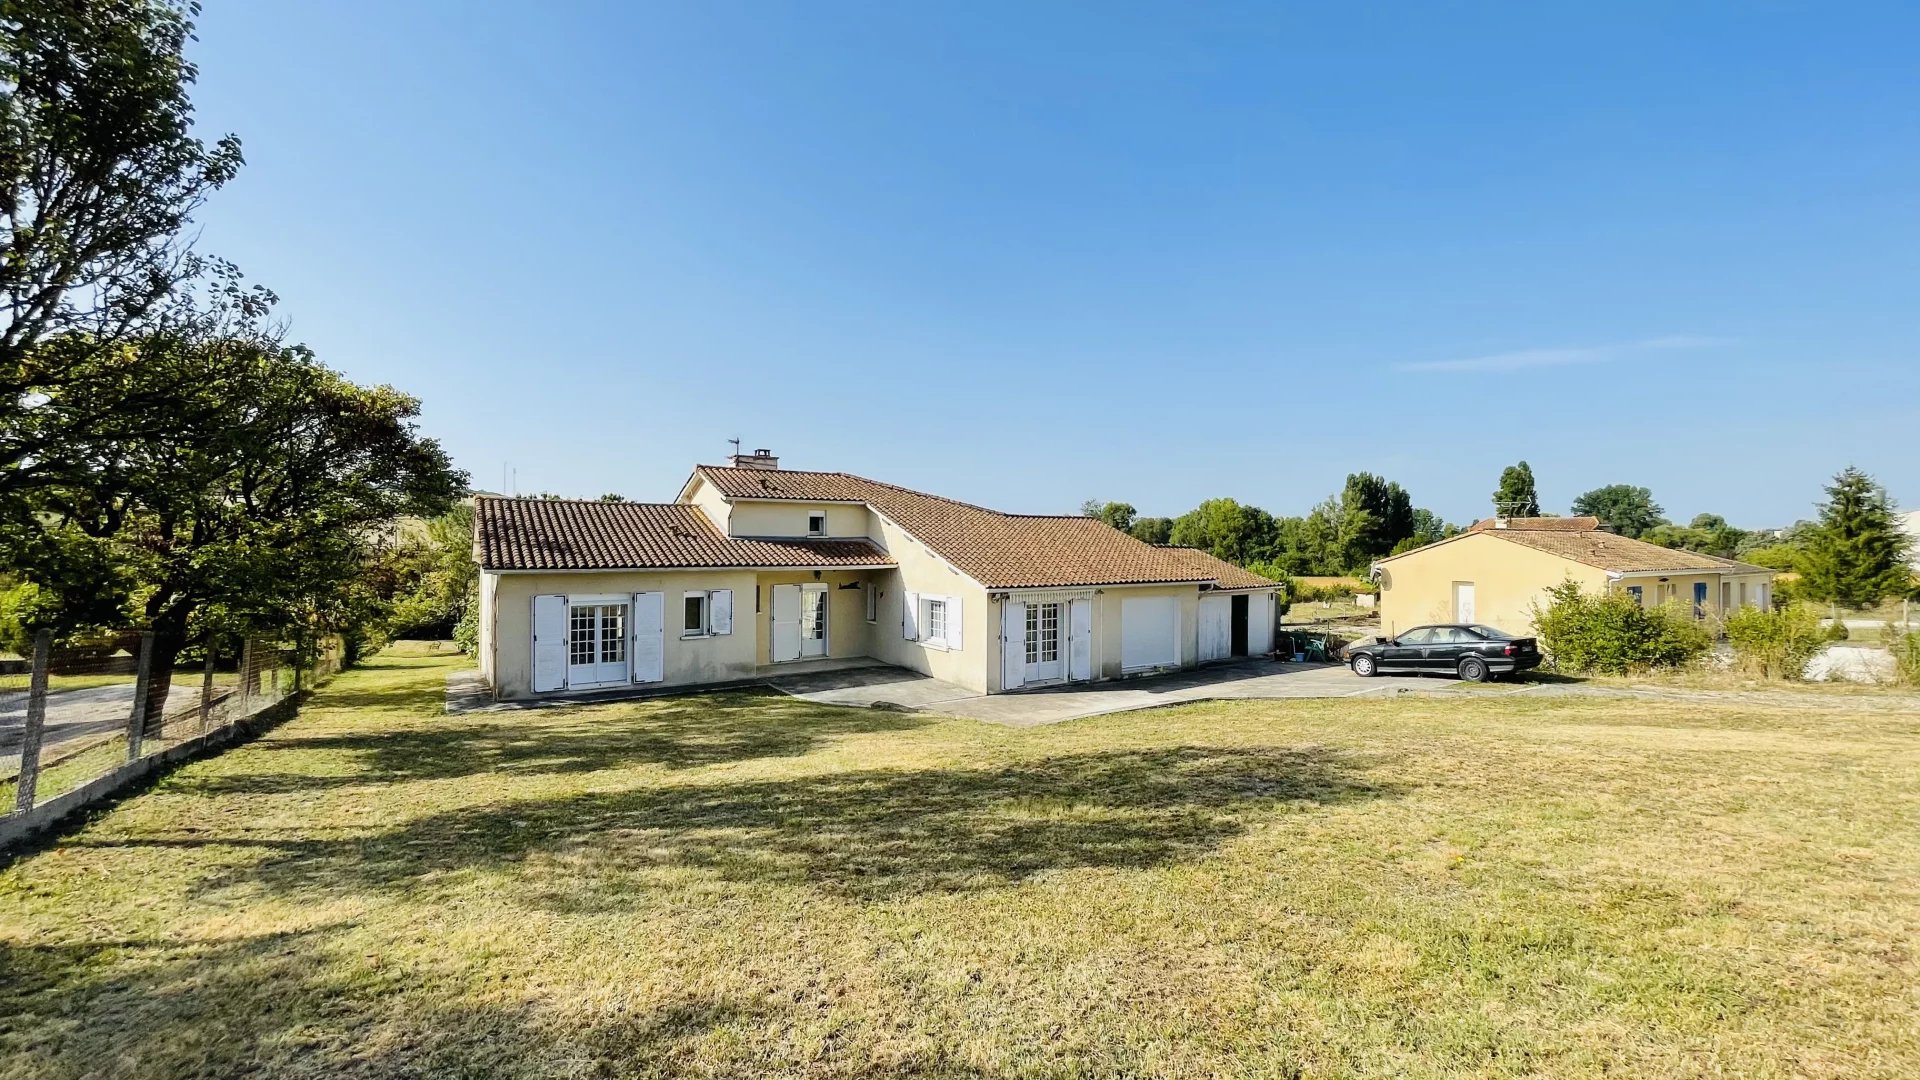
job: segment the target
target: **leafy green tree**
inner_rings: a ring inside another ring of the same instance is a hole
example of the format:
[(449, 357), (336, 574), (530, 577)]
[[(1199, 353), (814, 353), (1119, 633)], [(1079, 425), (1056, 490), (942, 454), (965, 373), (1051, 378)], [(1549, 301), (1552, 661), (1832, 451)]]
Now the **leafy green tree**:
[(1542, 515), (1534, 475), (1529, 464), (1523, 460), (1503, 470), (1496, 490), (1492, 497), (1495, 515), (1506, 517), (1536, 517)]
[(1137, 539), (1150, 544), (1170, 544), (1174, 522), (1173, 519), (1165, 517), (1146, 517), (1135, 519), (1127, 531)]
[(1257, 507), (1245, 506), (1230, 498), (1217, 498), (1204, 501), (1196, 509), (1174, 520), (1171, 531), (1171, 543), (1203, 549), (1221, 559), (1241, 565), (1267, 557), (1273, 546), (1276, 528), (1273, 517)]
[[(103, 448), (83, 441), (50, 448), (63, 458), (49, 474), (59, 479), (33, 492), (34, 519), (78, 532), (112, 553), (117, 571), (131, 580), (136, 619), (155, 633), (153, 668), (167, 672), (188, 641), (215, 627), (233, 633), (286, 627), (292, 612), (308, 631), (337, 629), (364, 613), (366, 597), (360, 581), (371, 541), (403, 514), (439, 514), (464, 490), (465, 479), (435, 441), (421, 437), (414, 424), (420, 403), (389, 387), (361, 388), (315, 361), (305, 350), (265, 341), (161, 336), (140, 343), (137, 363), (177, 373), (172, 395), (148, 403), (164, 417), (152, 425), (158, 434), (134, 442), (109, 444), (111, 459), (91, 456)], [(161, 716), (169, 680), (154, 679), (148, 715)], [(29, 579), (45, 583), (62, 568), (46, 565), (28, 569)], [(55, 392), (39, 408), (57, 414), (67, 407), (66, 396)]]
[(1657, 525), (1643, 533), (1640, 539), (1664, 547), (1698, 552), (1724, 558), (1733, 558), (1748, 535), (1747, 531), (1731, 526), (1722, 516), (1711, 514), (1699, 514), (1686, 527), (1668, 523)]
[(1137, 511), (1130, 503), (1089, 500), (1082, 504), (1082, 515), (1101, 520), (1110, 526), (1122, 532), (1129, 532), (1134, 524)]
[(1849, 466), (1826, 487), (1827, 499), (1820, 507), (1819, 524), (1810, 538), (1801, 566), (1803, 595), (1855, 608), (1870, 607), (1890, 596), (1902, 596), (1912, 588), (1913, 572), (1907, 560), (1911, 543), (1900, 527), (1887, 493), (1864, 472)]
[[(228, 135), (209, 146), (192, 135), (188, 90), (197, 73), (183, 55), (194, 4), (164, 0), (11, 0), (0, 17), (0, 289), (0, 506), (17, 524), (25, 508), (14, 494), (42, 481), (60, 455), (47, 452), (73, 430), (138, 438), (152, 433), (140, 426), (171, 419), (151, 406), (162, 389), (124, 367), (96, 362), (172, 319), (176, 288), (209, 272), (230, 279), (230, 269), (193, 256), (180, 237), (206, 196), (232, 178), (243, 161), (238, 141)], [(37, 417), (43, 397), (62, 394), (66, 428)]]
[(449, 638), (477, 600), (478, 567), (473, 557), (474, 516), (472, 506), (464, 502), (426, 523), (424, 535), (410, 535), (390, 555), (394, 578), (391, 611), (384, 623), (387, 638)]
[(1343, 544), (1343, 560), (1348, 567), (1356, 567), (1372, 559), (1386, 556), (1400, 541), (1414, 534), (1414, 513), (1409, 494), (1401, 485), (1370, 473), (1362, 472), (1348, 475), (1339, 500), (1338, 514), (1344, 525)]
[(1594, 516), (1622, 536), (1639, 538), (1650, 529), (1666, 523), (1663, 509), (1654, 502), (1649, 488), (1624, 484), (1613, 484), (1596, 488), (1581, 495), (1571, 504), (1571, 513), (1578, 516)]
[(1417, 547), (1433, 543), (1456, 534), (1461, 530), (1447, 523), (1438, 515), (1424, 508), (1416, 508), (1412, 513), (1412, 533), (1407, 539), (1413, 541)]

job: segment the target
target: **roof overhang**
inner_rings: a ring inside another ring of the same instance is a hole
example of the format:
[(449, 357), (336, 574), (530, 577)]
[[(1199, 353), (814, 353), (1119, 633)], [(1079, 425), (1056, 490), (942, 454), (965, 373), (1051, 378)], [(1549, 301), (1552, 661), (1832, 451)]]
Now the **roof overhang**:
[(696, 567), (666, 566), (576, 567), (537, 568), (480, 568), (482, 573), (506, 575), (604, 573), (704, 573), (727, 572), (735, 573), (831, 571), (867, 571), (897, 569), (896, 563), (881, 563), (810, 565), (702, 566)]

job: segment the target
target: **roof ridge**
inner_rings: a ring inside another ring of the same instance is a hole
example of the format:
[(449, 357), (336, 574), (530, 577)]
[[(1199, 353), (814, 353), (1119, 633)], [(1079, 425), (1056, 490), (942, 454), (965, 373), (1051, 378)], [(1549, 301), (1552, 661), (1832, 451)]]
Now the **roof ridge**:
[(615, 507), (691, 507), (691, 504), (674, 501), (662, 502), (647, 502), (632, 500), (614, 500), (575, 498), (550, 498), (538, 496), (530, 496), (487, 494), (476, 494), (473, 498), (507, 502), (551, 505), (556, 504), (570, 504)]

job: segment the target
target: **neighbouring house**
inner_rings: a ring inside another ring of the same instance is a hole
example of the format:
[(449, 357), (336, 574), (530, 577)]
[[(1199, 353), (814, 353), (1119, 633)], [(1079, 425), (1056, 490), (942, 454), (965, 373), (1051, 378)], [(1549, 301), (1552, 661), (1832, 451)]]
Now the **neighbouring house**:
[(1377, 562), (1374, 570), (1379, 583), (1382, 632), (1388, 634), (1426, 623), (1475, 622), (1522, 634), (1534, 631), (1533, 606), (1544, 603), (1545, 591), (1571, 578), (1590, 592), (1623, 592), (1645, 605), (1684, 604), (1701, 620), (1748, 606), (1769, 606), (1774, 570), (1627, 538), (1603, 529), (1595, 517), (1562, 518), (1497, 518), (1481, 521), (1462, 534)]
[(1113, 679), (1271, 651), (1278, 584), (1194, 549), (1148, 545), (1091, 517), (1008, 514), (843, 473), (779, 469), (777, 458), (761, 450), (724, 466), (697, 466), (673, 503), (590, 502), (483, 496), (476, 500), (475, 553), (481, 569), (479, 658), (482, 673), (498, 699), (736, 682), (867, 657), (986, 693), (1069, 682)]
[(1909, 560), (1916, 573), (1920, 575), (1920, 509), (1900, 515), (1899, 519), (1902, 529), (1910, 540)]

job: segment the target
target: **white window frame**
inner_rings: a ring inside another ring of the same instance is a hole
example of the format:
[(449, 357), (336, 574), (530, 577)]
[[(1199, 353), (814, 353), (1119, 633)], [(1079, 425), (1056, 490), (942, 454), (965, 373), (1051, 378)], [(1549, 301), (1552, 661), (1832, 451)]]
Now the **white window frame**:
[(948, 601), (945, 596), (923, 597), (922, 604), (923, 608), (921, 624), (923, 642), (930, 646), (946, 648)]
[[(711, 590), (688, 590), (683, 592), (681, 605), (682, 619), (682, 639), (704, 638), (711, 636)], [(686, 627), (686, 601), (695, 597), (699, 598), (701, 604), (700, 619), (701, 626), (696, 630)]]
[[(828, 512), (824, 509), (816, 509), (807, 511), (807, 536), (817, 538), (829, 536), (829, 523)], [(819, 521), (819, 529), (814, 529), (814, 521), (817, 517)]]

